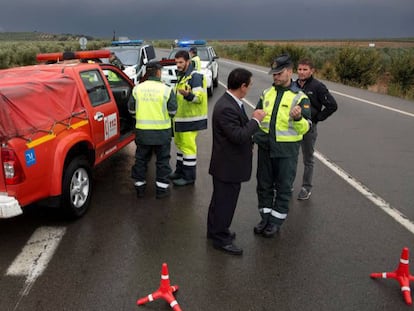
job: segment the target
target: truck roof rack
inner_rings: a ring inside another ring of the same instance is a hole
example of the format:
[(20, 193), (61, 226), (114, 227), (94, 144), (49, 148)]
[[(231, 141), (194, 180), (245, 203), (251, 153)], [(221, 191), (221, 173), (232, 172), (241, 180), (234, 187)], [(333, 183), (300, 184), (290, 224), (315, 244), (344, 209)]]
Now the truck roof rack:
[(102, 49), (104, 50), (77, 51), (73, 52), (73, 51), (60, 52), (54, 53), (41, 53), (36, 55), (36, 60), (39, 62), (46, 61), (57, 62), (61, 61), (78, 59), (81, 60), (91, 60), (103, 58), (109, 58), (111, 51)]

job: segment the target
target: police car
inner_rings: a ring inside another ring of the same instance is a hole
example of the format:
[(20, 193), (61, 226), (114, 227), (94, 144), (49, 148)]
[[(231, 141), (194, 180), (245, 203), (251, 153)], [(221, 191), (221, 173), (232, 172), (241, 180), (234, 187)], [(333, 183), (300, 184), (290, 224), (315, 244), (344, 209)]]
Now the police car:
[[(152, 45), (144, 44), (143, 40), (129, 40), (128, 38), (124, 38), (121, 40), (111, 42), (111, 46), (104, 48), (111, 51), (115, 53), (116, 56), (121, 62), (124, 67), (123, 71), (137, 84), (145, 74), (145, 65), (151, 60), (156, 58), (155, 50)], [(109, 60), (104, 60), (104, 62), (109, 62)]]
[[(218, 86), (219, 66), (217, 61), (218, 57), (213, 47), (208, 45), (205, 40), (184, 40), (176, 42), (176, 46), (170, 52), (168, 58), (173, 60), (177, 51), (182, 50), (188, 50), (192, 47), (197, 47), (197, 53), (200, 58), (201, 62), (201, 72), (205, 77), (207, 81), (207, 88), (208, 96), (211, 97), (214, 91), (214, 88)], [(165, 66), (163, 69), (162, 78), (164, 82), (171, 85), (176, 82), (176, 66)]]

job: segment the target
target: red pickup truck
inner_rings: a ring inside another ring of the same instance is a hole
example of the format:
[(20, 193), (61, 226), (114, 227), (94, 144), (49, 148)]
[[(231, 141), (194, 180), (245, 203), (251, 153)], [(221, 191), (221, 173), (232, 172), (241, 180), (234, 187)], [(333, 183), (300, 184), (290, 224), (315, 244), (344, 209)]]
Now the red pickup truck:
[(87, 59), (97, 59), (110, 57), (107, 50), (61, 53), (55, 53), (38, 55), (38, 61), (46, 62), (36, 65), (0, 70), (0, 218), (8, 218), (21, 214), (23, 207), (36, 202), (58, 205), (69, 217), (80, 217), (86, 212), (91, 199), (92, 187), (92, 169), (97, 165), (117, 152), (134, 140), (134, 120), (128, 112), (128, 102), (134, 100), (132, 96), (133, 82), (118, 68), (112, 65), (85, 61)]

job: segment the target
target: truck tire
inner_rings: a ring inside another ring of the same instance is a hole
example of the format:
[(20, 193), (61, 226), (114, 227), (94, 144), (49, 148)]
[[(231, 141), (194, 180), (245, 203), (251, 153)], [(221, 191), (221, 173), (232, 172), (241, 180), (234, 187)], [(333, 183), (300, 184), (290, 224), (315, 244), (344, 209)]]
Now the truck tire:
[(207, 93), (208, 97), (212, 97), (213, 96), (214, 88), (213, 83), (210, 84), (212, 85), (208, 88), (207, 89)]
[(70, 218), (78, 218), (82, 216), (86, 213), (90, 202), (92, 189), (92, 171), (89, 163), (84, 156), (79, 156), (72, 159), (65, 169), (63, 176), (62, 185), (61, 207), (62, 207), (66, 215)]

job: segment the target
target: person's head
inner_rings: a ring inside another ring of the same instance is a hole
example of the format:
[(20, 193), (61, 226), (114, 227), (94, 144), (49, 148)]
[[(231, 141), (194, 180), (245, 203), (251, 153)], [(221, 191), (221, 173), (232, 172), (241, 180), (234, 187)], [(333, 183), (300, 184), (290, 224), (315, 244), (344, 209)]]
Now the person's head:
[(246, 95), (251, 85), (251, 81), (252, 73), (249, 71), (243, 68), (234, 68), (230, 73), (227, 80), (227, 87), (229, 91), (239, 98), (244, 98)]
[(179, 50), (175, 55), (175, 61), (177, 66), (177, 70), (180, 72), (186, 72), (191, 62), (189, 54), (186, 50)]
[(268, 73), (273, 75), (274, 85), (279, 86), (287, 87), (291, 84), (291, 80), (293, 73), (293, 63), (291, 59), (290, 58), (289, 54), (282, 54), (275, 58), (272, 63), (271, 66), (270, 72)]
[(149, 77), (161, 77), (161, 71), (162, 67), (160, 63), (157, 61), (150, 61), (146, 66), (146, 71)]
[(315, 70), (312, 60), (308, 58), (304, 58), (299, 60), (298, 65), (297, 72), (299, 81), (300, 80), (305, 80), (311, 77), (313, 74)]
[(189, 50), (189, 54), (192, 58), (193, 57), (197, 55), (197, 47), (191, 47)]
[(110, 53), (109, 61), (112, 63), (116, 58), (115, 53), (113, 52)]

